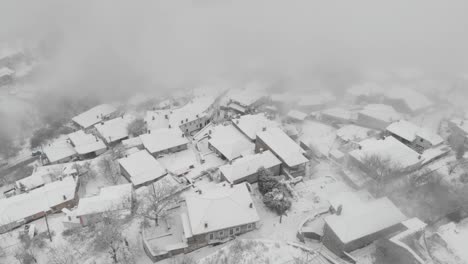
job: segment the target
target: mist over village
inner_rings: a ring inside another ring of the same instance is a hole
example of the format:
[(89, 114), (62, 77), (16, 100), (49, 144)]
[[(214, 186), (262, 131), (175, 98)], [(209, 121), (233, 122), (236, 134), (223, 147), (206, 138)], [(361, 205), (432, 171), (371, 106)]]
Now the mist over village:
[(0, 0), (0, 264), (443, 264), (468, 264), (468, 16), (468, 2), (426, 0), (402, 1), (241, 0), (111, 1), (18, 1)]

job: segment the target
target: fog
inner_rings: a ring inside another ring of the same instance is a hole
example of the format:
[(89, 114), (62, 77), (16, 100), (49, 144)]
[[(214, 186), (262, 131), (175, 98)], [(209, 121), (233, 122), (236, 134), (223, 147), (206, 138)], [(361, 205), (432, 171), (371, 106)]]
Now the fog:
[(146, 88), (167, 88), (193, 85), (214, 80), (226, 80), (235, 81), (253, 78), (267, 78), (284, 79), (294, 82), (298, 86), (308, 86), (325, 75), (350, 74), (360, 68), (376, 68), (415, 67), (431, 72), (463, 72), (467, 63), (468, 32), (467, 1), (404, 0), (390, 1), (361, 0), (357, 1), (216, 1), (209, 0), (157, 1), (82, 1), (67, 2), (46, 0), (38, 2), (5, 0), (0, 11), (0, 34), (3, 40), (19, 39), (31, 42), (44, 39), (54, 44), (54, 55), (41, 82), (44, 87), (61, 91), (115, 95)]

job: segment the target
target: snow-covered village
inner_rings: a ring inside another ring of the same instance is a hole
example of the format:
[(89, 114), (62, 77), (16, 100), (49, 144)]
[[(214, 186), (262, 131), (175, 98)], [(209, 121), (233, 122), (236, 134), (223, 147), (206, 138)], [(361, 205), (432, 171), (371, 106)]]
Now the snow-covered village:
[[(147, 55), (152, 42), (137, 46), (121, 40), (131, 35), (134, 40), (151, 33), (141, 28), (135, 31), (126, 20), (146, 21), (152, 9), (131, 8), (129, 3), (116, 4), (116, 11), (89, 15), (85, 25), (68, 28), (74, 37), (69, 39), (68, 33), (54, 32), (39, 41), (0, 40), (0, 264), (218, 264), (468, 264), (468, 75), (460, 71), (437, 71), (414, 58), (408, 59), (412, 64), (361, 65), (345, 69), (325, 63), (327, 55), (312, 69), (293, 54), (290, 61), (276, 54), (287, 53), (281, 46), (306, 52), (309, 47), (276, 45), (230, 54), (235, 49), (229, 44), (221, 63), (231, 67), (219, 66), (219, 49), (209, 49), (235, 37), (260, 43), (274, 28), (266, 24), (250, 30), (241, 22), (235, 29), (223, 28), (224, 34), (198, 30), (198, 25), (218, 29), (210, 21), (231, 24), (230, 14), (244, 14), (248, 22), (251, 14), (239, 6), (224, 7), (207, 1), (188, 10), (179, 6), (171, 10), (168, 3), (158, 7), (171, 13), (182, 12), (194, 20), (175, 23), (170, 15), (159, 17), (156, 32), (166, 32), (168, 39), (158, 56)], [(190, 39), (195, 47), (185, 48), (171, 36), (172, 32), (205, 36), (200, 43)], [(288, 68), (268, 66), (279, 62), (258, 57), (252, 60), (242, 57), (258, 53), (288, 64)], [(98, 48), (82, 40), (93, 30), (103, 46)], [(89, 13), (79, 5), (79, 11), (65, 8), (64, 15)], [(36, 19), (16, 29), (38, 28)], [(221, 72), (207, 66), (211, 61), (227, 72)], [(29, 14), (40, 17), (50, 12), (49, 5), (42, 12)], [(124, 49), (133, 49), (129, 57), (118, 53)], [(297, 17), (290, 20), (308, 17), (296, 8)], [(289, 20), (279, 34), (289, 33)], [(241, 71), (233, 66), (245, 61)], [(288, 4), (273, 4), (290, 10)], [(145, 59), (147, 68), (137, 67)], [(277, 20), (265, 14), (266, 21)], [(290, 33), (290, 38), (304, 36)], [(202, 60), (198, 66), (191, 60)], [(15, 13), (9, 6), (6, 13)]]

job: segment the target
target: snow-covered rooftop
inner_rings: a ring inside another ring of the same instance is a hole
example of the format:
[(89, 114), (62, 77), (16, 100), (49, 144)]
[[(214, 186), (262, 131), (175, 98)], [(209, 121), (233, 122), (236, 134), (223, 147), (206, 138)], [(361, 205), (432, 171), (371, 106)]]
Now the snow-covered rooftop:
[(204, 234), (215, 231), (237, 226), (258, 222), (260, 219), (245, 183), (231, 186), (227, 184), (224, 186), (221, 185), (217, 188), (207, 190), (202, 188), (202, 194), (195, 194), (187, 195), (186, 199), (187, 211), (191, 232), (194, 235)]
[(260, 114), (248, 115), (244, 115), (240, 117), (237, 119), (233, 120), (233, 124), (241, 131), (251, 139), (252, 141), (256, 139), (256, 136), (257, 132), (261, 131), (264, 127), (275, 127), (279, 125), (277, 123), (273, 121), (268, 119), (263, 113), (258, 113)]
[(16, 72), (15, 71), (7, 67), (4, 67), (0, 68), (0, 78), (6, 76), (12, 75)]
[(352, 208), (345, 213), (340, 215), (330, 215), (325, 218), (326, 223), (333, 231), (343, 243), (348, 243), (360, 238), (370, 235), (390, 227), (398, 224), (407, 219), (407, 218), (388, 198), (384, 197), (370, 202), (357, 208)]
[(229, 160), (236, 158), (246, 153), (250, 153), (254, 151), (255, 145), (245, 136), (231, 124), (227, 125), (219, 125), (212, 128), (211, 137), (208, 142), (221, 153), (225, 157)]
[(77, 153), (80, 154), (85, 154), (97, 151), (106, 149), (106, 146), (104, 142), (99, 138), (91, 134), (86, 134), (83, 130), (80, 130), (67, 135), (74, 146)]
[(69, 175), (76, 173), (75, 164), (80, 164), (77, 162), (71, 162), (69, 163), (65, 163), (46, 166), (37, 167), (30, 176), (27, 177), (20, 180), (16, 181), (16, 185), (18, 188), (22, 186), (21, 185), (29, 189), (33, 189), (42, 185), (52, 182), (56, 180), (58, 176)]
[(166, 169), (174, 175), (180, 175), (188, 171), (192, 168), (197, 164), (197, 160), (196, 155), (193, 150), (189, 148), (189, 149), (184, 150), (173, 153), (171, 153), (157, 159)]
[(128, 149), (131, 148), (141, 146), (143, 145), (142, 141), (140, 137), (134, 137), (122, 141), (122, 145), (126, 148)]
[(71, 144), (66, 140), (62, 139), (58, 139), (50, 144), (43, 147), (43, 151), (46, 156), (51, 163), (70, 157), (74, 156), (77, 153)]
[(307, 116), (307, 114), (303, 112), (296, 110), (290, 110), (287, 114), (287, 115), (289, 118), (301, 121), (305, 120)]
[(242, 178), (253, 174), (257, 172), (259, 168), (264, 167), (262, 168), (268, 169), (281, 164), (281, 161), (269, 151), (265, 151), (262, 153), (255, 154), (253, 155), (249, 155), (236, 160), (232, 164), (222, 165), (219, 169), (229, 182), (232, 183)]
[(124, 209), (130, 209), (131, 205), (132, 193), (132, 184), (124, 184), (105, 187), (101, 189), (99, 195), (93, 196), (91, 197), (81, 198), (77, 207), (73, 212), (74, 216), (81, 216), (86, 215), (106, 212)]
[(11, 198), (0, 199), (0, 226), (24, 219), (42, 212), (51, 210), (51, 208), (74, 199), (75, 195), (76, 185), (77, 183), (73, 177), (67, 177), (62, 180), (56, 181), (39, 188), (34, 189), (29, 192), (10, 197)]
[(100, 122), (106, 117), (112, 114), (117, 111), (116, 108), (110, 105), (106, 104), (102, 104), (97, 106), (96, 106), (72, 118), (73, 121), (79, 125), (84, 128), (87, 128), (92, 126)]
[(402, 118), (401, 114), (397, 112), (394, 108), (388, 105), (380, 104), (369, 104), (359, 111), (359, 113), (385, 122), (391, 122), (399, 120)]
[(213, 104), (215, 102), (215, 98), (211, 96), (202, 96), (200, 97), (196, 97), (191, 101), (185, 105), (179, 108), (173, 109), (169, 109), (150, 111), (146, 112), (145, 120), (147, 124), (148, 129), (153, 130), (163, 128), (175, 128), (179, 127), (184, 124), (198, 119), (202, 117), (207, 114), (209, 109)]
[(135, 118), (129, 115), (125, 115), (94, 125), (99, 133), (104, 139), (107, 143), (111, 143), (120, 140), (129, 136), (128, 126)]
[(130, 180), (135, 186), (143, 184), (157, 179), (165, 175), (166, 171), (154, 157), (146, 150), (142, 150), (125, 157), (118, 160), (119, 164), (127, 171), (130, 176)]
[(266, 131), (257, 132), (257, 136), (284, 162), (287, 166), (292, 167), (308, 162), (304, 155), (305, 151), (303, 149), (278, 127), (273, 127), (265, 129)]
[(150, 153), (154, 153), (166, 150), (172, 148), (184, 145), (189, 143), (188, 139), (184, 135), (179, 129), (175, 128), (175, 129), (162, 128), (155, 130), (150, 130), (149, 133), (141, 135), (140, 138), (144, 146)]
[(423, 94), (418, 92), (408, 87), (402, 87), (396, 86), (385, 90), (385, 97), (392, 99), (400, 99), (404, 101), (411, 111), (417, 111), (431, 106), (434, 103)]
[(386, 130), (402, 138), (411, 142), (415, 140), (417, 136), (428, 141), (434, 146), (443, 143), (443, 138), (437, 134), (433, 133), (427, 128), (422, 128), (412, 123), (405, 120), (400, 120), (389, 125)]
[(391, 136), (384, 139), (379, 139), (371, 138), (360, 142), (361, 149), (357, 149), (350, 152), (350, 155), (358, 160), (363, 160), (367, 157), (376, 156), (380, 157), (383, 159), (388, 159), (392, 161), (394, 165), (401, 166), (404, 168), (410, 167), (415, 165), (422, 161), (419, 154), (415, 151)]
[(337, 137), (345, 141), (351, 141), (358, 142), (369, 137), (375, 130), (351, 124), (352, 125), (346, 125), (342, 127), (336, 131)]

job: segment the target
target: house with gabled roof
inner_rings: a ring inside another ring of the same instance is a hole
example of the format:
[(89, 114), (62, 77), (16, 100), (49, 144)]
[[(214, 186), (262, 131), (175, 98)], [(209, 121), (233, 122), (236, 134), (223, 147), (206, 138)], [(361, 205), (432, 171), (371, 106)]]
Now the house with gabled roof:
[(160, 155), (166, 153), (172, 153), (184, 150), (187, 150), (189, 141), (183, 132), (176, 128), (175, 129), (161, 128), (162, 129), (149, 130), (147, 134), (140, 135), (140, 138), (143, 145), (154, 157), (158, 157)]
[(242, 183), (237, 185), (222, 184), (214, 188), (205, 188), (197, 190), (195, 193), (187, 195), (185, 200), (186, 206), (186, 211), (181, 214), (184, 236), (190, 248), (197, 248), (212, 244), (220, 243), (238, 235), (254, 230), (260, 219), (246, 184)]
[(87, 129), (98, 123), (109, 119), (115, 115), (117, 111), (116, 108), (108, 104), (101, 104), (90, 109), (72, 118), (72, 120), (79, 128), (83, 129)]
[(252, 114), (240, 116), (239, 118), (233, 120), (233, 125), (247, 137), (253, 142), (256, 138), (257, 132), (261, 132), (264, 127), (275, 127), (279, 126), (277, 123), (267, 118), (263, 112), (258, 114)]
[(229, 164), (224, 165), (219, 168), (221, 178), (231, 184), (236, 184), (246, 181), (244, 182), (254, 183), (258, 181), (258, 172), (261, 167), (267, 170), (273, 175), (279, 175), (281, 162), (278, 158), (269, 151), (264, 151), (264, 152), (246, 156), (235, 160)]
[(221, 124), (213, 127), (210, 129), (208, 137), (209, 138), (208, 143), (209, 148), (216, 152), (220, 156), (230, 161), (246, 154), (253, 153), (255, 148), (254, 144), (238, 130), (232, 124), (224, 125)]
[(76, 205), (78, 198), (77, 194), (79, 185), (78, 182), (78, 178), (72, 177), (65, 177), (63, 179), (47, 184), (42, 187), (24, 193), (0, 200), (0, 234), (42, 217), (47, 213), (58, 212), (65, 208), (71, 208)]
[(110, 213), (122, 217), (130, 214), (132, 208), (133, 192), (132, 184), (128, 183), (129, 184), (123, 184), (105, 187), (101, 189), (99, 194), (94, 196), (82, 198), (80, 199), (76, 208), (71, 211), (67, 211), (67, 222), (78, 221), (80, 225), (85, 226), (100, 220), (105, 214)]
[(394, 108), (388, 105), (380, 104), (369, 104), (359, 111), (358, 111), (356, 123), (358, 125), (374, 129), (384, 130), (385, 128), (393, 122), (397, 121), (403, 118), (401, 114), (397, 112)]
[(405, 229), (402, 222), (408, 219), (388, 198), (385, 197), (368, 202), (364, 202), (354, 205), (343, 205), (333, 214), (325, 217), (325, 223), (322, 242), (329, 250), (339, 256), (344, 256), (350, 252), (363, 247), (379, 239), (395, 233), (400, 232)]
[(271, 128), (266, 128), (261, 131), (257, 133), (257, 136), (255, 150), (257, 153), (269, 150), (282, 161), (282, 170), (287, 172), (295, 176), (298, 176), (304, 173), (306, 164), (309, 160), (304, 156), (305, 151), (292, 139), (287, 135), (284, 131), (277, 127), (269, 127)]
[(94, 135), (85, 133), (82, 129), (67, 135), (78, 156), (83, 159), (93, 158), (104, 153), (107, 149), (107, 147), (103, 141), (98, 137)]
[(42, 148), (44, 154), (46, 158), (43, 162), (45, 164), (56, 164), (68, 162), (72, 160), (77, 157), (77, 153), (75, 149), (71, 143), (69, 139), (58, 139), (47, 145)]
[(150, 184), (158, 180), (168, 173), (166, 170), (147, 150), (141, 150), (118, 160), (120, 167), (120, 171), (123, 176), (137, 188)]
[(405, 144), (416, 150), (417, 152), (421, 153), (430, 148), (439, 146), (444, 142), (443, 138), (439, 135), (432, 132), (427, 128), (420, 127), (412, 123), (405, 120), (401, 120), (391, 124), (386, 128), (386, 132), (390, 134)]
[(128, 125), (136, 119), (130, 115), (122, 115), (122, 116), (106, 121), (96, 124), (95, 127), (101, 137), (107, 145), (114, 145), (124, 140), (129, 138)]

